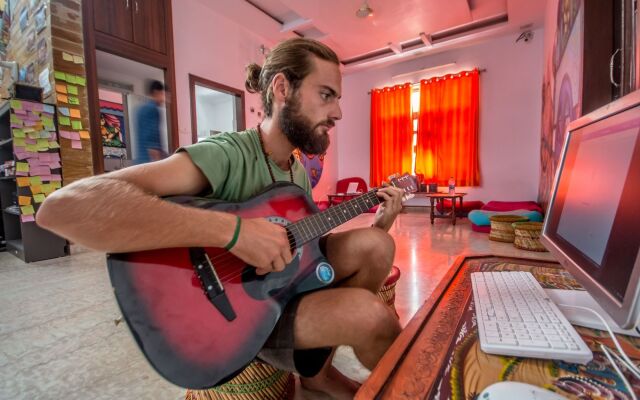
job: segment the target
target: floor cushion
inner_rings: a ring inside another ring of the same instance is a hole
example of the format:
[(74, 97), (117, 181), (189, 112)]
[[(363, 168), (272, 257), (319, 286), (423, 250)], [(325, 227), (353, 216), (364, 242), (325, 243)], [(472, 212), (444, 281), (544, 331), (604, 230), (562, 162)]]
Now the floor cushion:
[(529, 218), (529, 221), (536, 222), (543, 222), (543, 216), (541, 212), (523, 209), (504, 211), (489, 211), (482, 209), (484, 210), (473, 210), (468, 214), (468, 218), (474, 225), (479, 226), (491, 226), (490, 217), (494, 215), (514, 215), (523, 216)]
[(536, 202), (530, 201), (490, 201), (485, 205), (481, 209), (485, 211), (500, 211), (523, 210), (536, 211), (543, 215), (543, 210)]
[[(484, 202), (480, 201), (463, 201), (463, 206), (461, 211), (459, 205), (459, 200), (456, 204), (456, 216), (465, 217), (470, 211), (480, 209), (484, 206)], [(440, 213), (450, 212), (452, 205), (451, 199), (444, 199), (444, 200), (436, 204), (436, 210)]]

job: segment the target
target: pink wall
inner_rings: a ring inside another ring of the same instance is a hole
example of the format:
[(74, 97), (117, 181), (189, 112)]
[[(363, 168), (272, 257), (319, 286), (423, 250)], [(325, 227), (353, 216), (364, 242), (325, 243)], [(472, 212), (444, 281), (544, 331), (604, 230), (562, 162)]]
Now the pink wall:
[[(176, 79), (175, 95), (178, 108), (178, 121), (180, 145), (186, 145), (192, 142), (191, 126), (189, 74), (193, 74), (244, 91), (245, 72), (244, 67), (251, 62), (262, 64), (263, 58), (259, 51), (261, 44), (271, 48), (273, 43), (253, 33), (248, 29), (224, 17), (208, 6), (206, 2), (197, 0), (173, 0), (172, 4)], [(321, 179), (314, 193), (314, 199), (326, 199), (325, 182), (332, 182), (335, 187), (337, 156), (337, 144), (334, 140), (325, 160), (325, 168)], [(260, 120), (256, 112), (251, 113), (249, 108), (253, 107), (256, 111), (261, 109), (259, 95), (245, 92), (245, 105), (246, 127), (255, 127)]]
[[(461, 188), (469, 194), (468, 199), (489, 200), (536, 200), (539, 178), (541, 94), (543, 68), (543, 31), (538, 29), (532, 41), (515, 43), (517, 34), (496, 38), (480, 44), (346, 76), (343, 80), (343, 120), (338, 123), (338, 177), (360, 176), (368, 180), (369, 172), (370, 99), (367, 93), (371, 88), (388, 86), (408, 81), (417, 82), (420, 78), (439, 75), (475, 67), (488, 69), (480, 75), (480, 157), (481, 187)], [(433, 71), (427, 75), (414, 74), (394, 81), (393, 76), (456, 61), (455, 67)]]

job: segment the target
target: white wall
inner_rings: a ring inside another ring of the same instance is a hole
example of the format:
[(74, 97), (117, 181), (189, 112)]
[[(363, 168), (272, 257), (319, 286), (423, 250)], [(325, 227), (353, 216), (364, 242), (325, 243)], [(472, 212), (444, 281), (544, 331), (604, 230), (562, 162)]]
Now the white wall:
[[(271, 48), (274, 44), (250, 31), (247, 27), (238, 24), (222, 16), (207, 6), (205, 0), (172, 0), (176, 86), (175, 94), (178, 108), (179, 145), (186, 145), (192, 143), (191, 125), (189, 73), (241, 90), (245, 91), (245, 111), (247, 127), (255, 127), (261, 119), (257, 114), (261, 107), (260, 95), (247, 93), (244, 87), (246, 65), (254, 61), (262, 66), (263, 58), (259, 51), (261, 44)], [(333, 142), (327, 155), (323, 175), (313, 195), (316, 200), (326, 200), (327, 185), (332, 193), (335, 189), (337, 158), (337, 143)], [(249, 112), (252, 107), (254, 112)]]
[[(235, 97), (231, 95), (222, 95), (216, 96), (202, 95), (197, 97), (196, 101), (198, 105), (197, 119), (198, 133), (199, 137), (205, 137), (209, 136), (212, 129), (220, 132), (230, 132), (234, 130), (234, 125), (235, 113), (234, 109)], [(198, 94), (198, 90), (196, 90), (196, 95)], [(208, 89), (203, 90), (208, 91)]]
[(255, 127), (259, 121), (257, 114), (249, 111), (252, 106), (256, 111), (261, 109), (259, 95), (247, 93), (244, 87), (245, 77), (245, 67), (252, 62), (262, 64), (263, 58), (259, 51), (260, 45), (271, 47), (271, 43), (242, 26), (225, 18), (198, 0), (172, 0), (174, 42), (175, 46), (174, 51), (176, 82), (176, 96), (178, 111), (179, 140), (180, 146), (192, 143), (189, 76), (191, 74), (226, 85), (245, 92), (246, 127)]
[[(475, 67), (487, 69), (480, 76), (480, 122), (479, 141), (481, 186), (472, 188), (460, 188), (469, 194), (468, 199), (489, 200), (536, 200), (539, 180), (539, 156), (543, 54), (543, 30), (538, 29), (532, 41), (515, 43), (516, 34), (498, 38), (473, 46), (412, 60), (381, 68), (356, 73), (344, 77), (342, 102), (343, 118), (338, 124), (338, 179), (357, 175), (368, 181), (370, 160), (370, 99), (367, 93), (371, 88), (379, 88), (409, 81), (415, 82), (424, 77), (437, 76)], [(393, 76), (444, 64), (456, 62), (456, 66), (427, 73), (410, 75), (394, 80)]]

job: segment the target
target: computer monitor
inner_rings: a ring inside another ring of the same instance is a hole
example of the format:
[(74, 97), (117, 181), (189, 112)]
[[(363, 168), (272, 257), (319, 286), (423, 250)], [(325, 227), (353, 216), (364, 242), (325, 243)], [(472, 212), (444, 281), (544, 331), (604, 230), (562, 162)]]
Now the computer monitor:
[(640, 93), (636, 92), (587, 115), (570, 124), (558, 168), (541, 240), (547, 248), (622, 329), (637, 327), (640, 315), (640, 137)]

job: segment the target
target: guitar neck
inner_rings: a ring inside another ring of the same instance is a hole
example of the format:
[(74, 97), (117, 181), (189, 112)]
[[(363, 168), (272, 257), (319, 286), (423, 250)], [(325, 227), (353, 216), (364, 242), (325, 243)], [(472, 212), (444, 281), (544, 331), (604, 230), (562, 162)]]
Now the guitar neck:
[(367, 211), (372, 207), (381, 203), (380, 199), (376, 194), (376, 189), (352, 199), (341, 203), (326, 210), (300, 220), (287, 226), (287, 229), (294, 235), (297, 245), (299, 246), (323, 235), (338, 226), (346, 222)]

